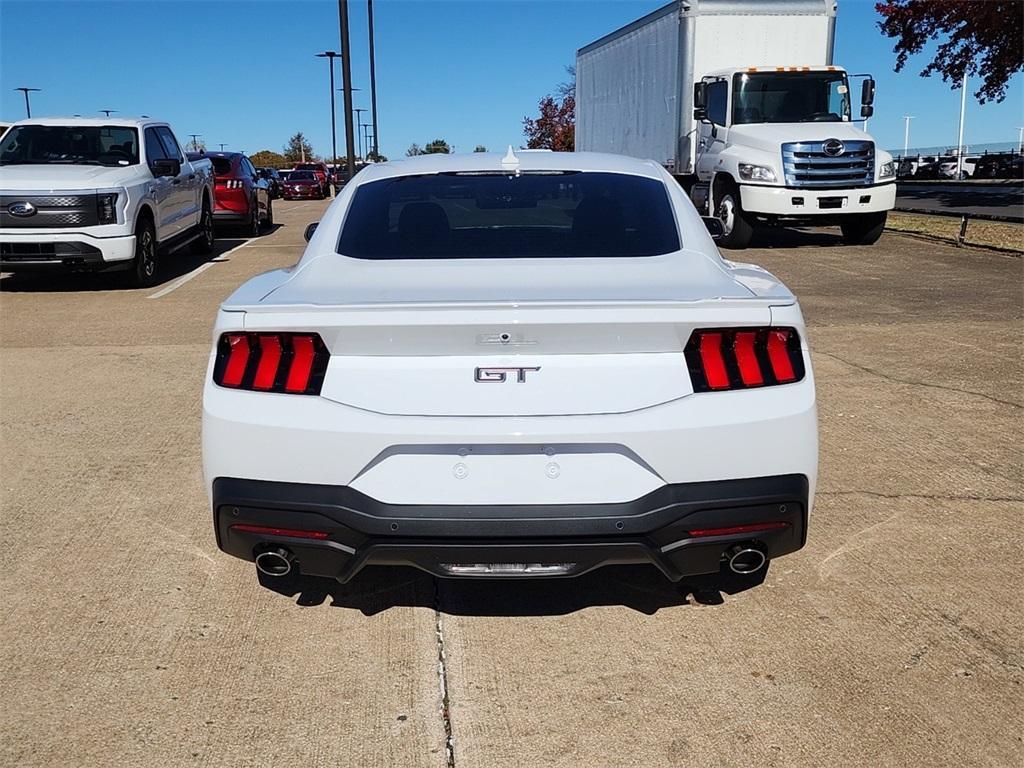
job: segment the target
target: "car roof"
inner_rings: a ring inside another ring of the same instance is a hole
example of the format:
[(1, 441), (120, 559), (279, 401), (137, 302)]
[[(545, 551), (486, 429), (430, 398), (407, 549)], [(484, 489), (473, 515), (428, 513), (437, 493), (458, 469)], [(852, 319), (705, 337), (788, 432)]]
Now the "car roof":
[(447, 172), (473, 172), (558, 171), (601, 172), (634, 175), (662, 180), (664, 170), (652, 160), (643, 160), (621, 155), (591, 152), (555, 152), (543, 150), (515, 150), (509, 149), (510, 153), (427, 154), (365, 166), (354, 178), (352, 182), (360, 185), (372, 181), (403, 176), (433, 174)]
[(66, 126), (117, 127), (132, 127), (139, 128), (154, 125), (169, 125), (164, 121), (146, 118), (123, 117), (119, 118), (107, 117), (68, 117), (53, 116), (49, 117), (33, 118), (17, 121), (11, 127), (23, 125)]

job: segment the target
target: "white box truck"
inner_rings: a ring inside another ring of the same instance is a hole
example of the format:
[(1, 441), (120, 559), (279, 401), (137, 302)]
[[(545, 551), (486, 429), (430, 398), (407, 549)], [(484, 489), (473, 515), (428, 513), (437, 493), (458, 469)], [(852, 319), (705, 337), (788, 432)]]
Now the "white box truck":
[[(854, 125), (852, 91), (846, 70), (832, 64), (837, 7), (834, 0), (677, 0), (577, 51), (576, 150), (616, 153), (652, 159), (666, 166), (689, 192), (697, 209), (722, 221), (721, 246), (745, 248), (756, 225), (839, 225), (847, 243), (875, 243), (895, 202), (895, 169), (891, 155), (877, 148), (871, 136)], [(873, 112), (874, 80), (861, 75), (860, 116), (867, 119)]]

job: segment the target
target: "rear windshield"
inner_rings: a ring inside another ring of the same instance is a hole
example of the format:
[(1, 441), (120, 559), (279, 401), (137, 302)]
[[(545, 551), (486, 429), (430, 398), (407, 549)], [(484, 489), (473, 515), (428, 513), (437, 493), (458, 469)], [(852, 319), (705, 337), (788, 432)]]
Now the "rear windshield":
[(232, 172), (231, 163), (230, 159), (222, 157), (210, 157), (215, 175), (230, 175)]
[(308, 163), (301, 163), (296, 166), (296, 169), (322, 171), (322, 167), (318, 164)]
[(614, 173), (548, 172), (519, 175), (463, 173), (398, 177), (360, 185), (349, 209), (339, 242), (339, 254), (364, 259), (403, 259), (583, 257), (641, 257), (668, 253), (680, 249), (676, 225), (665, 186), (659, 180)]
[(314, 180), (317, 177), (310, 171), (296, 171), (287, 175), (287, 180), (292, 181)]

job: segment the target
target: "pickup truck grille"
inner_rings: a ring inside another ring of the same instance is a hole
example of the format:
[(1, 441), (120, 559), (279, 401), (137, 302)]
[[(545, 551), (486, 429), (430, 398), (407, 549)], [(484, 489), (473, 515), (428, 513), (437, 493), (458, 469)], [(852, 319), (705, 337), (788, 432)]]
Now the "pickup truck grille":
[[(0, 196), (0, 228), (8, 229), (29, 228), (59, 228), (93, 226), (98, 224), (97, 199), (95, 194), (75, 195), (17, 195), (5, 194)], [(30, 203), (36, 210), (34, 214), (27, 216), (15, 216), (10, 213), (9, 207), (16, 203)]]
[(783, 143), (782, 148), (783, 162), (786, 186), (808, 188), (857, 187), (874, 184), (874, 144), (870, 141), (839, 141), (832, 138), (823, 142)]

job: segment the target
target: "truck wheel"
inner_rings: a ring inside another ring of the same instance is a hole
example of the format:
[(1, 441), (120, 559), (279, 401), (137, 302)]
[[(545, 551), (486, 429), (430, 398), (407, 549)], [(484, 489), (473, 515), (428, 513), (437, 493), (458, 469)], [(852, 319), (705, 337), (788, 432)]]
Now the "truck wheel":
[(848, 217), (841, 225), (842, 234), (846, 243), (850, 245), (870, 245), (875, 243), (881, 235), (884, 229), (887, 217), (887, 212), (883, 212), (854, 215)]
[(722, 222), (724, 233), (717, 241), (720, 246), (730, 249), (745, 249), (751, 241), (754, 229), (752, 224), (742, 209), (739, 192), (735, 186), (730, 186), (723, 193), (721, 199), (717, 201), (715, 214)]
[(201, 235), (191, 243), (190, 247), (192, 254), (210, 254), (213, 250), (215, 237), (214, 224), (210, 207), (208, 202), (204, 201), (199, 224)]
[(135, 288), (149, 287), (155, 284), (158, 264), (157, 245), (154, 225), (146, 219), (141, 219), (137, 225), (135, 233), (136, 238), (135, 255), (129, 271), (127, 275), (129, 284)]

